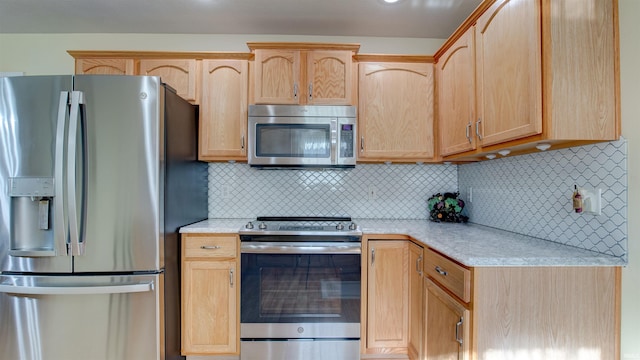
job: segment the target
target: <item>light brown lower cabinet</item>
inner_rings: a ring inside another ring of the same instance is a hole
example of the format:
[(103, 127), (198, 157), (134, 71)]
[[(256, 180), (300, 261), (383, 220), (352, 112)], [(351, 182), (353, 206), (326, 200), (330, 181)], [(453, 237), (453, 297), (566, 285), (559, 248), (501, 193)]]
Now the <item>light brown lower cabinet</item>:
[(438, 280), (429, 276), (426, 280), (424, 325), (425, 329), (424, 360), (524, 360), (535, 359), (584, 360), (590, 359), (605, 360), (620, 360), (620, 267), (563, 267), (555, 266), (550, 267), (477, 267), (472, 269), (472, 298), (470, 303), (464, 302)]
[(424, 311), (425, 335), (423, 352), (425, 359), (436, 360), (470, 360), (470, 311), (465, 307), (464, 303), (451, 296), (431, 280), (427, 278), (425, 284), (424, 300), (425, 304)]
[(423, 248), (406, 238), (394, 239), (392, 235), (389, 239), (378, 239), (366, 241), (366, 258), (362, 263), (367, 265), (364, 283), (366, 290), (364, 305), (366, 318), (362, 319), (363, 325), (362, 351), (366, 355), (372, 355), (381, 356), (381, 354), (407, 355), (412, 360), (420, 358), (423, 334), (422, 316), (423, 306), (423, 293), (422, 274)]
[(182, 245), (182, 343), (181, 347), (183, 355), (204, 355), (239, 354), (238, 342), (239, 336), (239, 281), (237, 251), (238, 241), (236, 235), (187, 234), (183, 236)]
[(365, 352), (369, 354), (382, 353), (394, 354), (407, 352), (408, 336), (409, 296), (409, 273), (408, 269), (409, 259), (409, 249), (407, 241), (397, 240), (375, 240), (368, 242), (367, 267), (368, 271), (367, 284), (367, 316), (365, 345)]

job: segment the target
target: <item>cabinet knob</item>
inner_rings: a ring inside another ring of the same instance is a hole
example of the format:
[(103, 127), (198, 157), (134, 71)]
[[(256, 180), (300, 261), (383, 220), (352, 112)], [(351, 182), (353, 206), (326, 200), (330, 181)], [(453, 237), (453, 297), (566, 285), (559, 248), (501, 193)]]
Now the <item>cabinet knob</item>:
[(443, 269), (438, 266), (436, 266), (435, 269), (435, 271), (439, 274), (443, 276), (447, 276), (448, 274), (448, 272), (447, 271)]

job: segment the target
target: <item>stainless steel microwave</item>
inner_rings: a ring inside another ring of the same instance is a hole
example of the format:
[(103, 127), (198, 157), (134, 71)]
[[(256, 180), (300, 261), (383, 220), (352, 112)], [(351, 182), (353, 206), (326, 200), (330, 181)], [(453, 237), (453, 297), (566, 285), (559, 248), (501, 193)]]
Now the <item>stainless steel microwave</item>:
[(356, 106), (312, 106), (290, 105), (250, 105), (248, 117), (248, 164), (255, 167), (288, 168), (304, 168), (308, 167), (327, 168), (354, 168), (356, 163)]

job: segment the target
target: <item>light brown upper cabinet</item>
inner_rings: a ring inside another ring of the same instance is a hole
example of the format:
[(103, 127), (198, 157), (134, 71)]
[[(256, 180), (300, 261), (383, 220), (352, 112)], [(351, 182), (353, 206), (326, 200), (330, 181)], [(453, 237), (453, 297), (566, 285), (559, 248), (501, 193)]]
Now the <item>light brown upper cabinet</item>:
[(395, 161), (400, 162), (432, 161), (434, 157), (434, 66), (428, 57), (415, 57), (413, 62), (396, 62), (402, 57), (393, 57), (391, 62), (375, 61), (376, 55), (359, 57), (359, 84), (358, 129), (360, 137), (358, 161), (363, 162)]
[[(535, 151), (535, 145), (548, 142), (553, 148), (580, 145), (601, 141), (617, 140), (620, 134), (619, 98), (618, 27), (615, 0), (558, 1), (542, 0), (499, 0), (484, 2), (435, 55), (438, 71), (439, 126), (441, 145), (440, 151), (445, 160), (475, 160), (502, 150), (509, 150), (513, 154)], [(465, 96), (471, 77), (459, 75), (475, 67), (474, 92)], [(464, 109), (468, 100), (475, 98), (475, 107), (468, 114), (476, 113), (471, 120)], [(450, 64), (460, 68), (460, 71), (447, 71)], [(469, 66), (470, 53), (474, 53), (474, 62)]]
[(77, 58), (75, 62), (75, 74), (101, 75), (134, 75), (135, 70), (134, 59), (120, 58)]
[(539, 134), (542, 130), (541, 40), (540, 25), (540, 2), (536, 0), (503, 0), (498, 1), (479, 18), (476, 25), (476, 52), (478, 103), (477, 136), (482, 146), (490, 145), (527, 136)]
[(260, 104), (298, 104), (321, 105), (350, 105), (355, 104), (355, 97), (353, 71), (353, 55), (357, 52), (359, 45), (287, 43), (249, 43), (248, 45), (255, 54), (254, 64), (255, 70), (253, 77), (254, 95), (253, 103)]
[(176, 90), (177, 94), (186, 100), (197, 104), (196, 83), (197, 76), (196, 63), (196, 59), (141, 59), (139, 62), (138, 71), (138, 75), (160, 76), (163, 81)]
[(247, 153), (246, 132), (247, 134), (248, 76), (249, 69), (248, 60), (234, 59), (229, 60), (223, 59), (212, 59), (202, 61), (202, 97), (200, 109), (200, 126), (199, 159), (211, 161), (218, 160), (246, 160)]
[(475, 73), (474, 28), (470, 28), (442, 55), (436, 66), (436, 76), (438, 99), (438, 124), (440, 136), (440, 153), (444, 156), (471, 150), (476, 148), (475, 126), (476, 122), (475, 109)]

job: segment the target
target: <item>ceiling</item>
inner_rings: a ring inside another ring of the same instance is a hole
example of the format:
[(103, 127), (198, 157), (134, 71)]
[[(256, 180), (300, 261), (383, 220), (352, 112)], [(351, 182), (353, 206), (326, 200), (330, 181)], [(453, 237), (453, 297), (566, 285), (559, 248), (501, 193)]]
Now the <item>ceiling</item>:
[(394, 4), (387, 4), (380, 0), (45, 0), (0, 0), (0, 33), (129, 33), (182, 34), (255, 34), (396, 37), (419, 38), (448, 38), (453, 32), (477, 6), (482, 0), (402, 0)]

